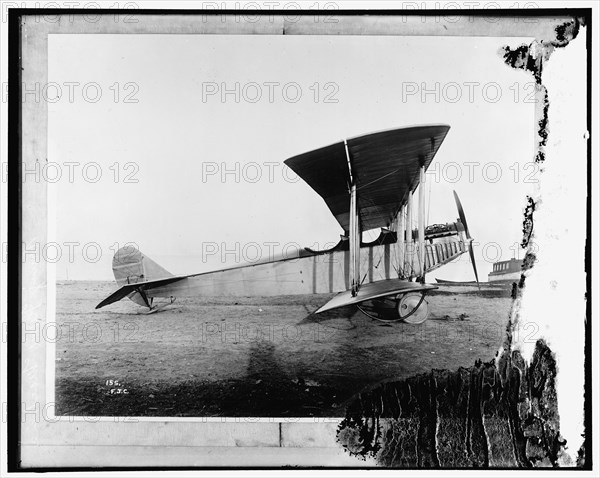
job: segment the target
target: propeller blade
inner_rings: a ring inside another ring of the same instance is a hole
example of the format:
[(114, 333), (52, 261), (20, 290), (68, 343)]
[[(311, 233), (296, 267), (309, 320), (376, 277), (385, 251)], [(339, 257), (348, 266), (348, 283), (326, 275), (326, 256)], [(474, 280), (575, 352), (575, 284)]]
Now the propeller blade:
[(480, 289), (480, 284), (479, 282), (477, 269), (475, 260), (473, 247), (472, 242), (469, 242), (469, 253), (474, 272), (479, 291)]
[(480, 286), (476, 264), (475, 260), (473, 247), (472, 243), (473, 241), (469, 231), (463, 207), (457, 194), (456, 191), (453, 191), (454, 195), (455, 202), (458, 210), (460, 220), (465, 228), (465, 232), (466, 236), (469, 241), (469, 253), (475, 276), (479, 291), (480, 290)]
[(467, 239), (472, 239), (470, 235), (466, 219), (462, 205), (456, 191), (453, 191), (455, 200), (459, 215), (459, 217), (465, 229), (465, 231)]

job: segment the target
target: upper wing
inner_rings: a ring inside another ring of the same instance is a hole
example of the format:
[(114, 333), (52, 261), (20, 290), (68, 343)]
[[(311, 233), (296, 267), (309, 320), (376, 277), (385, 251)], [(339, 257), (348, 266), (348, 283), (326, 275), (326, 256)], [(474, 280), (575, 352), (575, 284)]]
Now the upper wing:
[(351, 175), (357, 186), (358, 212), (362, 231), (389, 226), (407, 200), (409, 193), (413, 192), (419, 183), (419, 167), (424, 166), (428, 168), (451, 126), (441, 124), (437, 125), (418, 126), (389, 130), (352, 138), (346, 141), (350, 165), (348, 165), (344, 141), (286, 159), (285, 164), (306, 181), (325, 201), (330, 210), (344, 230), (348, 232), (350, 203), (349, 185), (351, 181)]

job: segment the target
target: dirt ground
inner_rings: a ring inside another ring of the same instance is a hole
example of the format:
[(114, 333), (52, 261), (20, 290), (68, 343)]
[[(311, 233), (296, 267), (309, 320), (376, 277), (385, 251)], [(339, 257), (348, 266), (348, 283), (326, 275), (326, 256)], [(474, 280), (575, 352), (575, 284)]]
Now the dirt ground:
[(57, 283), (56, 399), (58, 415), (117, 416), (264, 416), (278, 417), (343, 416), (346, 404), (355, 395), (384, 381), (401, 379), (436, 368), (454, 369), (470, 366), (479, 358), (487, 361), (494, 357), (503, 338), (511, 301), (509, 288), (483, 287), (481, 293), (473, 286), (443, 286), (429, 297), (430, 317), (423, 325), (411, 325), (402, 323), (386, 324), (370, 319), (354, 308), (341, 309), (317, 316), (311, 314), (333, 295), (285, 296), (270, 298), (213, 298), (181, 299), (157, 313), (149, 314), (128, 299), (96, 311), (95, 305), (117, 288), (113, 282), (71, 282)]

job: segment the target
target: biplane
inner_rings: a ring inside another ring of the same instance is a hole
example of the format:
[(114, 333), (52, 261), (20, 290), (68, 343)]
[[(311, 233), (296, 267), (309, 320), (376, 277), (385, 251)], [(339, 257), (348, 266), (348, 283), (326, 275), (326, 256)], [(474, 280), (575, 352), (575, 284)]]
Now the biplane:
[[(319, 314), (343, 307), (356, 306), (369, 317), (384, 321), (401, 321), (416, 324), (426, 321), (429, 311), (426, 295), (437, 287), (425, 281), (426, 274), (469, 252), (477, 283), (478, 279), (470, 233), (458, 195), (454, 192), (459, 218), (453, 223), (425, 225), (425, 174), (450, 129), (449, 125), (437, 124), (394, 129), (355, 137), (286, 159), (285, 164), (319, 194), (343, 230), (340, 240), (334, 247), (326, 250), (299, 249), (280, 258), (190, 275), (173, 275), (136, 249), (125, 247), (117, 251), (113, 259), (113, 272), (119, 288), (95, 307), (100, 308), (126, 297), (151, 312), (157, 310), (159, 299), (166, 299), (170, 304), (178, 297), (211, 296), (262, 296), (339, 293), (314, 312)], [(362, 232), (379, 229), (379, 236), (373, 241), (363, 243)]]

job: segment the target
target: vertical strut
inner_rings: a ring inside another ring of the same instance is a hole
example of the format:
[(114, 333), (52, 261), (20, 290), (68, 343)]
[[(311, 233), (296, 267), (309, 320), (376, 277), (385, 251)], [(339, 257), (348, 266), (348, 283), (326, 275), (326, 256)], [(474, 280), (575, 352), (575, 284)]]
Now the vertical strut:
[(360, 240), (358, 219), (357, 212), (356, 184), (351, 185), (350, 218), (349, 244), (350, 258), (350, 270), (349, 270), (352, 295), (355, 296), (358, 291), (360, 271), (359, 270), (359, 262)]
[(395, 225), (395, 230), (397, 234), (397, 238), (396, 247), (397, 253), (396, 257), (398, 262), (398, 277), (402, 279), (406, 277), (404, 272), (405, 266), (405, 216), (406, 207), (404, 204), (400, 209), (396, 218)]
[(349, 240), (349, 281), (353, 298), (357, 294), (360, 283), (360, 227), (358, 215), (357, 200), (356, 178), (353, 176), (349, 151), (348, 146), (346, 141), (344, 141), (346, 156), (350, 173), (351, 182), (350, 187)]
[(409, 191), (407, 206), (406, 233), (405, 260), (406, 265), (405, 270), (405, 274), (407, 278), (412, 277), (414, 268), (413, 266), (414, 260), (414, 244), (412, 234), (412, 227), (413, 205), (413, 196), (411, 191)]
[(400, 254), (401, 274), (400, 278), (406, 278), (405, 258), (406, 254), (406, 218), (406, 205), (402, 205), (401, 211), (399, 233)]
[(419, 269), (419, 275), (422, 283), (424, 282), (425, 272), (425, 232), (424, 234), (425, 226), (425, 170), (424, 166), (421, 166), (420, 171), (419, 196), (418, 225), (418, 247)]

